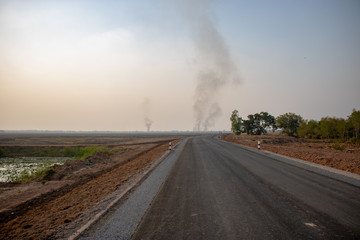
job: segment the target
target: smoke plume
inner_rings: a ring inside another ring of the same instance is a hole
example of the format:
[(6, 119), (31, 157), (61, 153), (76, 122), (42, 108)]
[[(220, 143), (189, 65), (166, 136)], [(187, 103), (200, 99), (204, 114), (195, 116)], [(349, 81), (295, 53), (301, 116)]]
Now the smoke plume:
[(147, 131), (150, 131), (150, 128), (152, 124), (152, 120), (151, 120), (147, 117), (145, 117), (144, 120)]
[(148, 132), (150, 131), (151, 126), (153, 122), (149, 117), (149, 110), (150, 104), (150, 100), (149, 98), (145, 98), (142, 105), (144, 116), (144, 120), (145, 126)]
[(229, 51), (223, 38), (217, 29), (213, 16), (210, 12), (209, 5), (209, 1), (200, 0), (188, 7), (188, 16), (190, 16), (191, 24), (193, 32), (192, 36), (196, 52), (196, 67), (198, 68), (197, 83), (195, 90), (193, 110), (195, 118), (194, 131), (207, 131), (211, 127), (215, 125), (216, 120), (221, 114), (221, 108), (217, 102), (223, 88), (230, 83), (240, 83), (240, 78), (237, 69), (231, 58)]

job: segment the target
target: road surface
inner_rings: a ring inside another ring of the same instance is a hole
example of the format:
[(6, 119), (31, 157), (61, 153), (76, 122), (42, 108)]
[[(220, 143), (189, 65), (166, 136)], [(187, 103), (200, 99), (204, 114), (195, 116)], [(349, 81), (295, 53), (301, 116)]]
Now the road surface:
[(178, 157), (167, 178), (132, 236), (133, 239), (360, 239), (360, 191), (359, 187), (306, 170), (242, 148), (233, 144), (221, 141), (215, 137), (206, 136), (189, 139)]

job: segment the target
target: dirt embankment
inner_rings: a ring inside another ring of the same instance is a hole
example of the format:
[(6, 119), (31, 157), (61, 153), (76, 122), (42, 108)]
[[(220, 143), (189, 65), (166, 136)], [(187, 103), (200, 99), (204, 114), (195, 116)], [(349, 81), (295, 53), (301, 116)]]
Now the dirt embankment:
[(138, 173), (167, 150), (169, 138), (161, 142), (151, 143), (150, 141), (143, 144), (137, 144), (133, 146), (119, 146), (115, 153), (111, 156), (100, 154), (96, 154), (85, 160), (81, 160), (69, 162), (62, 166), (57, 166), (55, 174), (51, 176), (50, 181), (39, 182), (35, 181), (28, 184), (1, 184), (0, 189), (1, 194), (0, 201), (0, 218), (1, 222), (0, 233), (0, 239), (46, 239), (51, 237), (59, 227), (70, 223), (76, 219), (80, 214), (90, 207), (94, 205), (107, 195), (113, 192), (122, 184), (132, 176)]
[(255, 148), (256, 148), (259, 140), (261, 143), (261, 149), (266, 150), (287, 156), (296, 158), (324, 165), (358, 174), (360, 174), (360, 145), (358, 144), (334, 143), (318, 140), (299, 139), (275, 133), (258, 136), (241, 134), (243, 135), (226, 134), (222, 135), (222, 139), (231, 142)]

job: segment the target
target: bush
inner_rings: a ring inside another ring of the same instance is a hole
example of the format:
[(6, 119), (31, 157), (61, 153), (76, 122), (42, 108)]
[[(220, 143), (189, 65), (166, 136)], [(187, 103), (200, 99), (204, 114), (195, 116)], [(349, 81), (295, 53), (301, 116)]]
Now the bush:
[(91, 147), (86, 147), (80, 151), (81, 154), (80, 159), (85, 159), (90, 156), (96, 153), (100, 152), (105, 153), (110, 155), (110, 151), (109, 148), (101, 146), (89, 146)]
[(3, 157), (7, 156), (5, 155), (5, 151), (1, 148), (0, 149), (0, 158)]
[(353, 144), (357, 143), (357, 139), (354, 137), (353, 137), (347, 140), (349, 141), (346, 142)]
[(40, 168), (34, 171), (29, 171), (28, 169), (24, 169), (21, 173), (20, 176), (16, 177), (12, 182), (19, 183), (26, 183), (30, 182), (36, 178), (42, 173), (43, 169)]
[(332, 147), (333, 149), (342, 151), (345, 150), (345, 147), (339, 144), (334, 144)]
[(75, 147), (66, 147), (64, 150), (64, 156), (67, 157), (73, 157), (77, 159), (84, 159), (98, 152), (101, 152), (106, 153), (110, 155), (110, 149), (106, 147), (100, 146), (95, 146), (81, 147), (77, 146)]
[(47, 168), (43, 173), (42, 181), (43, 180), (50, 180), (50, 178), (54, 173), (55, 175), (56, 170), (53, 168)]

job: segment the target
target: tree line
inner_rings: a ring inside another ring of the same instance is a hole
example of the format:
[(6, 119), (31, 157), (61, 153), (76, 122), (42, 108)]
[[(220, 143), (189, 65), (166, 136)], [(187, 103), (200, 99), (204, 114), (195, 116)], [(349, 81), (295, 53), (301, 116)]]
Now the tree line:
[(242, 133), (246, 133), (249, 135), (259, 135), (279, 129), (290, 136), (314, 139), (334, 139), (349, 140), (352, 142), (360, 141), (360, 111), (353, 109), (352, 114), (345, 119), (344, 118), (328, 117), (323, 117), (320, 121), (312, 120), (304, 120), (301, 116), (294, 113), (286, 113), (275, 118), (275, 117), (266, 112), (262, 112), (248, 115), (246, 120), (240, 117), (237, 109), (233, 111), (230, 118), (231, 124), (231, 129), (234, 134), (239, 135)]

